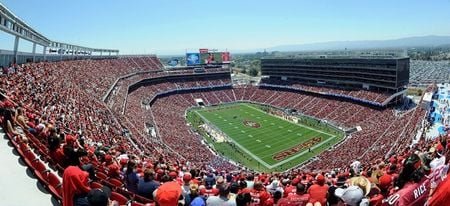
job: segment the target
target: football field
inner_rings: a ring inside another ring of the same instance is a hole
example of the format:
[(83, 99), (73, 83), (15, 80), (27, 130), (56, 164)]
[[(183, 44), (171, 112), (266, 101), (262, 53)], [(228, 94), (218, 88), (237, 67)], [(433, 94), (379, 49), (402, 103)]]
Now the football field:
[(255, 161), (259, 167), (263, 166), (268, 169), (273, 169), (286, 164), (293, 166), (302, 162), (329, 147), (331, 144), (336, 142), (336, 135), (332, 134), (310, 127), (295, 123), (267, 113), (261, 110), (255, 105), (244, 103), (237, 103), (235, 104), (223, 105), (194, 110), (194, 112), (202, 118), (203, 122), (213, 125), (216, 129), (224, 133), (231, 146), (226, 149), (237, 150), (234, 152), (241, 152)]

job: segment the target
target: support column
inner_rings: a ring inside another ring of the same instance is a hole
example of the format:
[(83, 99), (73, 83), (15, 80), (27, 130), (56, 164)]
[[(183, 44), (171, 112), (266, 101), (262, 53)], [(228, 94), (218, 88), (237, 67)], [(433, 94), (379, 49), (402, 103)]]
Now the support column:
[(36, 43), (33, 43), (33, 47), (32, 51), (33, 55), (33, 62), (35, 62), (36, 58)]
[(60, 61), (64, 60), (63, 59), (63, 53), (66, 51), (62, 50), (64, 49), (60, 47), (58, 51), (60, 52)]
[(18, 51), (19, 41), (19, 36), (15, 36), (14, 48), (13, 53), (14, 51), (14, 57), (13, 59), (14, 63), (18, 63), (17, 60)]
[(43, 46), (43, 61), (44, 61), (48, 60), (46, 58), (46, 52), (47, 46)]

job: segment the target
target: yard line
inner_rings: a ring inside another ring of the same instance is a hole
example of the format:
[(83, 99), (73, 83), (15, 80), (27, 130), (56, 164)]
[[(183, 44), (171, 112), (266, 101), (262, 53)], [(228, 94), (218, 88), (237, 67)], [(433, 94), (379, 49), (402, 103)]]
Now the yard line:
[[(324, 134), (331, 136), (335, 136), (334, 135), (321, 131), (315, 129), (302, 124), (296, 124), (289, 121), (287, 121), (287, 122), (291, 124), (297, 125), (302, 127), (307, 128), (314, 131)], [(263, 112), (253, 107), (246, 104), (243, 105), (259, 112)], [(282, 119), (282, 118), (272, 114), (269, 113), (265, 113), (271, 116), (275, 117), (282, 120), (286, 121), (286, 120)]]

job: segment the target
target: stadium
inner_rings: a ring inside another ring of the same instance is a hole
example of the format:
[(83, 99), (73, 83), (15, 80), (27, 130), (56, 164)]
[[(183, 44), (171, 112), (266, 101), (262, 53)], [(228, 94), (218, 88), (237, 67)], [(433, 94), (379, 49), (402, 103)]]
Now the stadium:
[[(122, 55), (119, 50), (86, 47), (51, 40), (23, 21), (4, 5), (0, 4), (0, 31), (14, 37), (14, 50), (0, 50), (0, 64), (2, 72), (0, 112), (3, 130), (2, 161), (18, 165), (17, 172), (30, 181), (34, 181), (31, 197), (44, 196), (43, 205), (98, 205), (91, 202), (92, 196), (101, 196), (105, 191), (110, 205), (192, 205), (197, 196), (204, 199), (204, 205), (217, 205), (209, 202), (217, 196), (239, 205), (238, 199), (251, 199), (251, 205), (336, 205), (340, 201), (348, 204), (344, 194), (334, 196), (327, 188), (353, 192), (359, 205), (410, 205), (439, 205), (447, 198), (448, 144), (447, 108), (449, 96), (448, 84), (434, 82), (427, 84), (422, 94), (413, 100), (406, 95), (410, 77), (410, 59), (405, 53), (357, 53), (349, 55), (308, 55), (293, 57), (261, 57), (261, 78), (259, 82), (236, 82), (232, 73), (233, 53), (202, 48), (197, 51), (185, 51), (186, 65), (167, 66), (157, 55)], [(20, 52), (18, 48), (23, 39), (32, 43), (32, 52)], [(425, 137), (436, 126), (441, 133), (432, 138)], [(16, 183), (2, 178), (1, 186), (8, 188)], [(14, 202), (6, 199), (4, 205), (24, 205), (20, 199)], [(152, 189), (141, 189), (148, 181), (157, 185)], [(313, 192), (319, 186), (323, 191)]]

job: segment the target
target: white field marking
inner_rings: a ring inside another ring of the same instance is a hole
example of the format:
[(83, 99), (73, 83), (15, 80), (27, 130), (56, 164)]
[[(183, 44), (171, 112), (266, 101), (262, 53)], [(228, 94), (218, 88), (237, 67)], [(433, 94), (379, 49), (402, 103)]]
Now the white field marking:
[(288, 132), (292, 132), (292, 130), (287, 130)]
[(225, 122), (229, 121), (225, 119), (224, 119)]
[[(335, 137), (334, 135), (321, 131), (315, 129), (304, 125), (302, 124), (296, 124), (292, 122), (288, 121), (287, 122), (293, 125), (296, 125), (302, 127), (307, 128), (311, 130), (315, 131), (322, 134), (328, 135), (330, 137)], [(259, 111), (257, 112), (262, 112), (262, 111), (250, 106), (246, 104), (243, 105), (254, 110)], [(272, 114), (268, 113), (267, 114), (279, 119), (280, 119), (285, 121), (287, 121), (282, 118)]]
[(271, 146), (269, 145), (264, 145), (266, 146), (264, 147), (271, 148)]
[(233, 128), (238, 129), (238, 127), (236, 126)]
[(260, 143), (262, 141), (258, 139), (256, 141)]
[(253, 135), (248, 135), (248, 137), (253, 137)]

